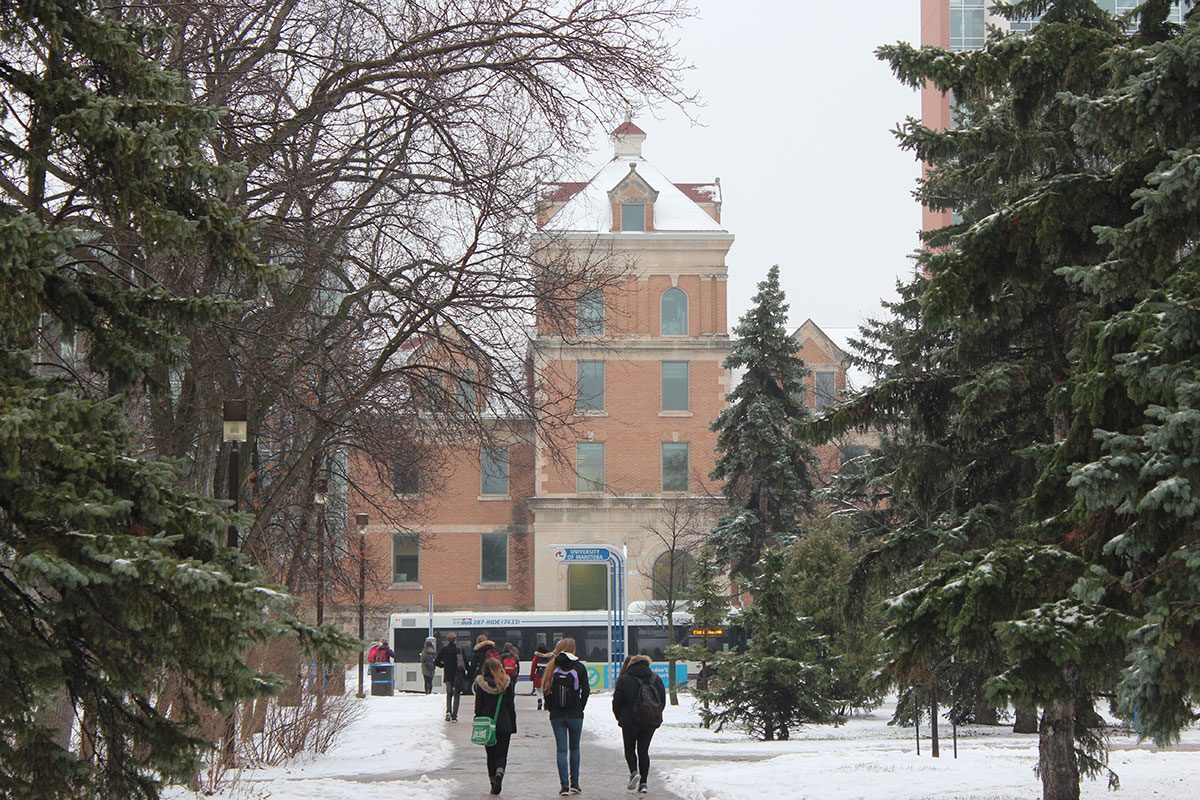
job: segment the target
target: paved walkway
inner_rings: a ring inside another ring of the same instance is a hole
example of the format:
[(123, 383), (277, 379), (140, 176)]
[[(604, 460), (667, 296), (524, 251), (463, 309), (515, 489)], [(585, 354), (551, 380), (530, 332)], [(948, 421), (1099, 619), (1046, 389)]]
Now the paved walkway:
[[(512, 738), (502, 795), (523, 800), (545, 797), (557, 797), (559, 786), (556, 763), (554, 739), (546, 713), (537, 711), (535, 698), (528, 695), (517, 695), (517, 733)], [(471, 696), (463, 696), (459, 723), (446, 723), (447, 737), (455, 747), (451, 764), (437, 771), (437, 778), (455, 778), (460, 789), (452, 796), (457, 800), (482, 800), (490, 797), (484, 748), (470, 743)], [(627, 790), (628, 772), (621, 749), (600, 745), (597, 735), (590, 733), (585, 720), (582, 748), (580, 785), (584, 792), (578, 800), (629, 800), (640, 796)], [(678, 798), (663, 787), (661, 777), (672, 765), (672, 759), (658, 759), (651, 749), (650, 798)], [(597, 695), (587, 714), (610, 713), (608, 695)]]

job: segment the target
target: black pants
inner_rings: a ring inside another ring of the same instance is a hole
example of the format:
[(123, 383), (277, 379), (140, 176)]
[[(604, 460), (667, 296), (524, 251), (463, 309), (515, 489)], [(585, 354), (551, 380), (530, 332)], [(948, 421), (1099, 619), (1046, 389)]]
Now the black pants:
[(505, 769), (512, 734), (497, 732), (495, 745), (485, 747), (487, 760), (487, 767), (489, 779), (493, 777), (498, 769)]
[(427, 695), (432, 693), (434, 675), (423, 675), (425, 691)]
[(459, 707), (461, 695), (461, 684), (457, 681), (452, 679), (451, 681), (445, 683), (446, 695), (446, 713), (451, 715), (451, 719), (457, 719), (457, 715)]
[(638, 772), (642, 783), (647, 782), (650, 762), (649, 755), (649, 747), (656, 729), (651, 727), (631, 725), (622, 729), (625, 756), (630, 773)]

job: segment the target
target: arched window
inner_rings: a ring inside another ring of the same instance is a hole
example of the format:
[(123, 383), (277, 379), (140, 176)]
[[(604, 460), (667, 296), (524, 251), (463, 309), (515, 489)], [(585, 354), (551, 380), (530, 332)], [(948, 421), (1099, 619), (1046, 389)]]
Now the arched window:
[(661, 335), (688, 335), (688, 299), (686, 293), (674, 286), (663, 293), (661, 301)]
[(694, 559), (687, 553), (680, 551), (668, 551), (663, 553), (655, 560), (652, 573), (652, 599), (662, 601), (681, 601), (694, 565)]

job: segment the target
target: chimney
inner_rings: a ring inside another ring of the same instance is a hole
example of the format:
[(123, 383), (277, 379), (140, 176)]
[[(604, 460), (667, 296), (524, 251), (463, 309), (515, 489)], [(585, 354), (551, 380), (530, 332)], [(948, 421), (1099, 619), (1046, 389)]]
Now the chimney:
[(627, 118), (625, 122), (618, 127), (610, 134), (614, 147), (614, 158), (623, 157), (642, 158), (642, 144), (646, 138), (646, 133)]

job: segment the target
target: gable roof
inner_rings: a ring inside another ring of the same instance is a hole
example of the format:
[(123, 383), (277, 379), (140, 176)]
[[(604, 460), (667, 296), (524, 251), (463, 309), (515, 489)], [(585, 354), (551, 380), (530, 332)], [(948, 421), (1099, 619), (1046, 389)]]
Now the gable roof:
[(646, 135), (645, 131), (632, 122), (632, 120), (628, 120), (612, 131), (611, 136), (634, 135)]
[[(638, 176), (659, 194), (654, 204), (653, 230), (644, 235), (652, 235), (656, 232), (725, 232), (724, 228), (698, 206), (697, 202), (718, 202), (710, 196), (698, 201), (697, 196), (708, 195), (707, 191), (696, 188), (684, 189), (668, 180), (659, 170), (641, 156), (618, 156), (603, 167), (577, 191), (571, 183), (549, 184), (546, 200), (561, 202), (558, 198), (564, 195), (570, 198), (542, 227), (546, 230), (564, 232), (612, 232), (612, 208), (608, 193), (628, 176), (632, 168)], [(682, 184), (686, 187), (704, 187), (710, 184)]]
[(810, 339), (837, 364), (844, 365), (848, 359), (846, 352), (839, 346), (810, 318), (805, 321), (792, 335), (792, 338), (802, 345), (805, 341)]

